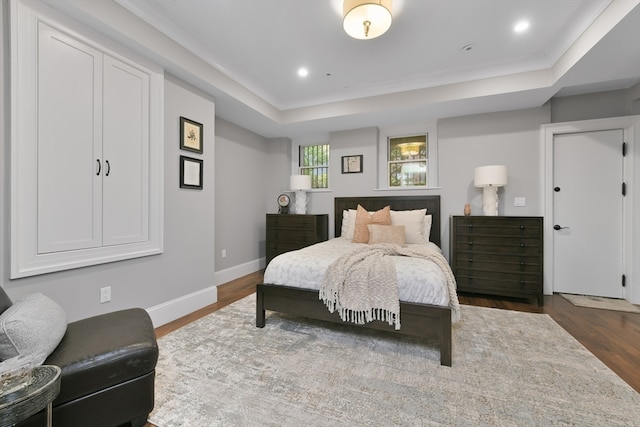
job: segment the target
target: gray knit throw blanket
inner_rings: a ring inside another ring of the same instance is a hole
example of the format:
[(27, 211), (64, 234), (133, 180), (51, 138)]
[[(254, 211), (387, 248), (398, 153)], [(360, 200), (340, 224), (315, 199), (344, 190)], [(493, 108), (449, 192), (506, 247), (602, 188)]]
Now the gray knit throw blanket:
[(409, 256), (432, 260), (443, 272), (447, 280), (453, 321), (458, 321), (460, 311), (457, 297), (455, 280), (448, 263), (442, 254), (426, 248), (422, 250), (404, 248), (395, 244), (375, 244), (361, 247), (339, 258), (328, 267), (319, 291), (319, 296), (332, 314), (336, 309), (343, 321), (358, 324), (363, 324), (374, 320), (387, 321), (389, 325), (394, 325), (396, 330), (400, 330), (400, 310), (395, 265), (389, 255)]

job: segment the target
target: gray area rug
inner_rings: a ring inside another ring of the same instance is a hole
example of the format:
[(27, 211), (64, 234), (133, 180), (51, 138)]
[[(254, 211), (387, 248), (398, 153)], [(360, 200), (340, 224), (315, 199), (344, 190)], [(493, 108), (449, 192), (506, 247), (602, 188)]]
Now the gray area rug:
[(633, 304), (623, 299), (618, 299), (584, 295), (568, 294), (559, 294), (574, 305), (578, 306), (619, 311), (640, 313), (640, 307)]
[(453, 368), (440, 366), (437, 349), (410, 338), (268, 313), (266, 328), (255, 328), (255, 294), (160, 338), (160, 353), (156, 382), (156, 406), (149, 421), (160, 427), (187, 426), (325, 426), (348, 425), (407, 426), (637, 426), (640, 419), (640, 395), (596, 358), (547, 315), (467, 306), (462, 306), (462, 319), (453, 329)]

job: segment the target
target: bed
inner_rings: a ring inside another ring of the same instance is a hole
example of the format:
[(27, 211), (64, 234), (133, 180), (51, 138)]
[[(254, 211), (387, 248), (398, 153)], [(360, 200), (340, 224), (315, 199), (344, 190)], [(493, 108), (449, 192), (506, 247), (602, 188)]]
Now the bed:
[[(441, 365), (451, 366), (452, 360), (451, 332), (452, 328), (452, 311), (449, 306), (402, 301), (400, 297), (400, 316), (401, 328), (398, 330), (387, 322), (377, 320), (357, 326), (388, 331), (437, 341), (439, 345)], [(257, 285), (256, 312), (256, 327), (263, 328), (266, 322), (265, 311), (270, 310), (320, 320), (343, 323), (337, 312), (331, 313), (320, 298), (318, 290), (279, 284), (262, 283)], [(335, 237), (341, 237), (343, 210), (356, 209), (359, 204), (370, 212), (389, 206), (396, 211), (427, 209), (427, 214), (432, 217), (429, 241), (441, 247), (440, 196), (393, 196), (391, 197), (336, 197), (334, 203)]]

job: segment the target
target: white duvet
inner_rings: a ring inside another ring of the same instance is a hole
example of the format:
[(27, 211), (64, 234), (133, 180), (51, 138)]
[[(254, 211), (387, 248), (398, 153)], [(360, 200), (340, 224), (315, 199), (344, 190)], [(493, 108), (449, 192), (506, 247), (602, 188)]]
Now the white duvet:
[[(310, 289), (319, 290), (324, 273), (329, 265), (341, 256), (356, 248), (367, 244), (353, 243), (349, 239), (337, 238), (298, 250), (285, 253), (274, 258), (268, 265), (264, 275), (264, 283)], [(435, 263), (423, 259), (400, 256), (392, 256), (396, 269), (399, 297), (400, 301), (447, 306), (449, 305), (449, 294), (445, 276)], [(439, 251), (441, 250), (433, 243), (426, 244)], [(421, 246), (409, 244), (408, 247)]]

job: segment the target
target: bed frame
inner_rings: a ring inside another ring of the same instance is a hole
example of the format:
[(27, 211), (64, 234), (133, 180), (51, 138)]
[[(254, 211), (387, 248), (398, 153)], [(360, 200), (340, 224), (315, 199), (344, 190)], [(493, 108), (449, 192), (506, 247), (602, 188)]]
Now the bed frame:
[[(441, 365), (451, 366), (452, 361), (451, 316), (451, 309), (447, 307), (423, 304), (400, 302), (401, 329), (396, 331), (393, 326), (381, 321), (377, 321), (355, 326), (387, 331), (434, 340), (439, 341)], [(319, 297), (319, 291), (313, 290), (268, 284), (258, 284), (256, 303), (256, 326), (260, 328), (265, 327), (265, 310), (287, 313), (320, 320), (343, 323), (337, 312), (330, 313)], [(432, 223), (430, 241), (441, 247), (440, 196), (388, 196), (386, 197), (345, 197), (335, 198), (335, 236), (339, 237), (341, 233), (342, 211), (346, 209), (356, 209), (358, 203), (371, 212), (389, 205), (393, 210), (427, 209), (427, 213), (432, 215)]]

